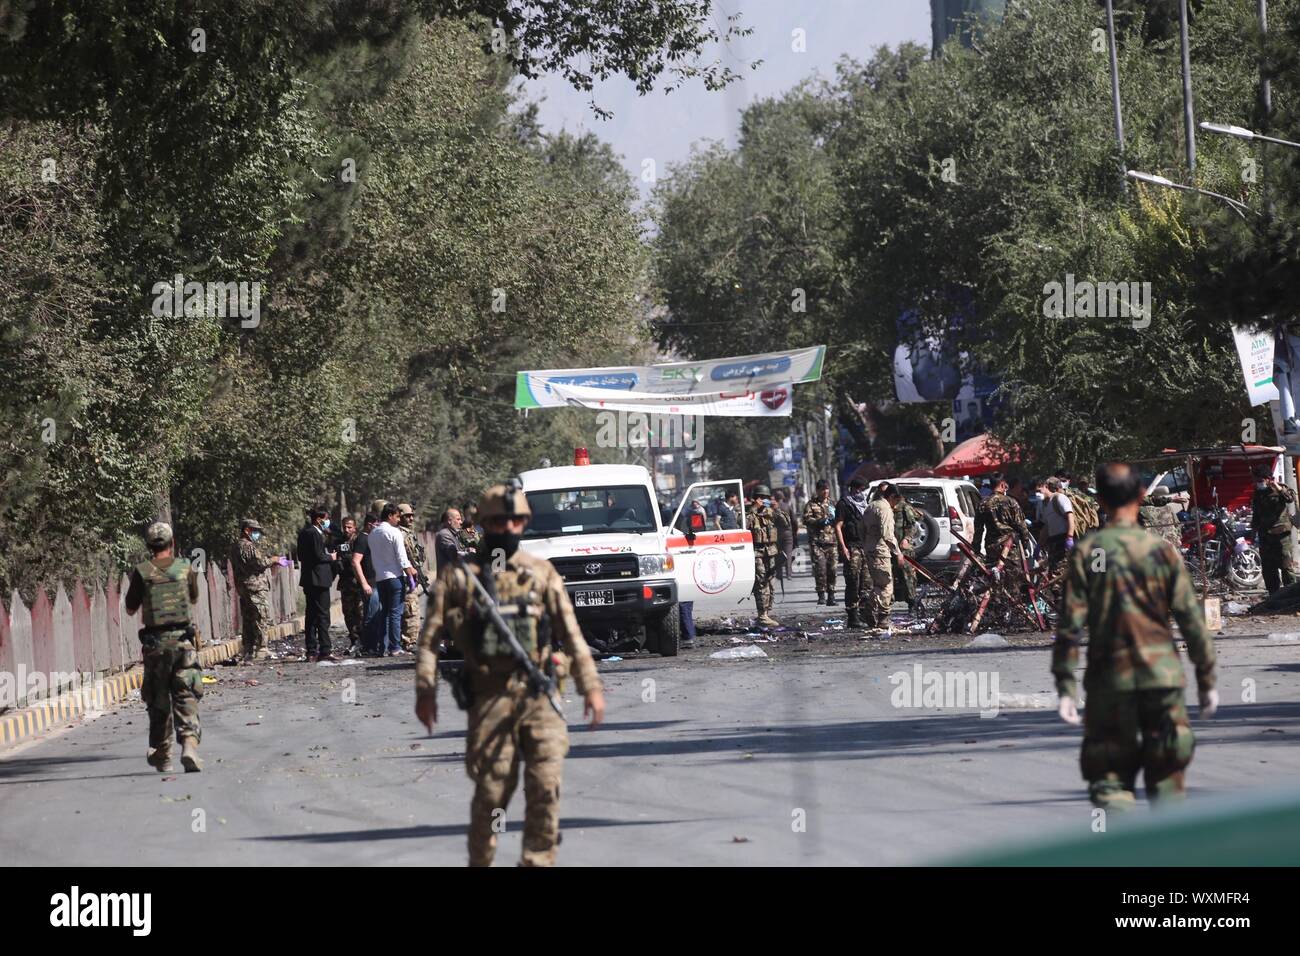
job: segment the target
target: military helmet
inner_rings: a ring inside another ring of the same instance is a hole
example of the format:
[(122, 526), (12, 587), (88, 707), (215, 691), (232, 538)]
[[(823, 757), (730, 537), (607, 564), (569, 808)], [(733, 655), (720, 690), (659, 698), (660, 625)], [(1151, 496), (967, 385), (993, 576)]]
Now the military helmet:
[(753, 497), (766, 497), (771, 496), (771, 490), (767, 485), (759, 484), (753, 490)]
[(480, 498), (477, 507), (477, 516), (480, 520), (495, 517), (531, 517), (531, 511), (525, 494), (520, 490), (503, 483), (488, 487)]
[(165, 522), (158, 521), (149, 525), (145, 534), (146, 543), (150, 546), (159, 548), (164, 547), (173, 541), (173, 532), (171, 526)]
[(370, 504), (369, 512), (378, 515), (382, 515), (383, 508), (388, 504), (388, 499), (377, 498)]

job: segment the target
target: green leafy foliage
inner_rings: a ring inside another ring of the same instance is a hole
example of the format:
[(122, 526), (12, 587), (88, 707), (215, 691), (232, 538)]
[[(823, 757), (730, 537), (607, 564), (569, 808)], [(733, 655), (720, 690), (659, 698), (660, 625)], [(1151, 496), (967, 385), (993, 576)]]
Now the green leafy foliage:
[[(579, 84), (622, 70), (647, 90), (662, 76), (725, 84), (729, 72), (701, 60), (715, 34), (707, 3), (477, 3), (383, 0), (32, 2), (0, 3), (0, 373), (11, 386), (0, 398), (0, 592), (121, 565), (140, 552), (139, 530), (158, 513), (170, 514), (181, 546), (223, 555), (240, 516), (252, 513), (270, 528), (269, 543), (288, 544), (306, 506), (345, 499), (354, 508), (376, 496), (410, 499), (431, 514), (543, 456), (564, 457), (595, 425), (569, 410), (527, 422), (510, 407), (516, 368), (619, 361), (636, 348), (644, 265), (629, 184), (608, 149), (589, 139), (547, 138), (505, 91), (518, 72), (555, 69)], [(259, 317), (158, 314), (159, 288), (179, 273), (186, 281), (261, 284)], [(487, 16), (506, 26), (513, 42), (495, 51)]]

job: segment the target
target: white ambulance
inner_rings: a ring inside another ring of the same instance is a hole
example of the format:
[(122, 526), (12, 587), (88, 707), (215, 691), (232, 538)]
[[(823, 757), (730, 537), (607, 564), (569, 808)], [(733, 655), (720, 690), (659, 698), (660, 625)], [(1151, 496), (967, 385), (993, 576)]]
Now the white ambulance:
[(528, 553), (550, 560), (562, 576), (585, 636), (598, 649), (611, 650), (634, 645), (667, 656), (676, 656), (681, 635), (678, 602), (694, 600), (696, 611), (733, 611), (751, 595), (754, 573), (752, 537), (744, 525), (744, 508), (738, 508), (736, 529), (716, 530), (712, 519), (689, 507), (689, 502), (700, 501), (703, 508), (731, 488), (744, 495), (739, 479), (691, 484), (668, 525), (663, 523), (649, 471), (637, 465), (578, 465), (524, 471), (519, 477), (533, 515), (520, 544)]

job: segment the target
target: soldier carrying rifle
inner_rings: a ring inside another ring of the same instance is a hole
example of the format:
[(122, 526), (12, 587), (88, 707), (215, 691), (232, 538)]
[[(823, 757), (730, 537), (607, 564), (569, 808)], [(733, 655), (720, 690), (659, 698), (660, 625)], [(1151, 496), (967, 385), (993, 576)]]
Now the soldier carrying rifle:
[(496, 819), (502, 815), (517, 784), (522, 760), (526, 803), (521, 865), (542, 866), (554, 864), (559, 834), (559, 802), (562, 762), (568, 750), (567, 727), (555, 701), (561, 681), (571, 671), (593, 728), (602, 721), (605, 706), (601, 682), (560, 577), (554, 566), (519, 549), (521, 535), (532, 515), (525, 494), (513, 486), (501, 484), (487, 489), (477, 507), (484, 534), (472, 557), (440, 570), (419, 639), (416, 675), (416, 715), (431, 732), (437, 717), (438, 650), (444, 638), (465, 656), (455, 692), (459, 703), (468, 711), (466, 769), (475, 786), (468, 839), (470, 866), (490, 866), (496, 850)]

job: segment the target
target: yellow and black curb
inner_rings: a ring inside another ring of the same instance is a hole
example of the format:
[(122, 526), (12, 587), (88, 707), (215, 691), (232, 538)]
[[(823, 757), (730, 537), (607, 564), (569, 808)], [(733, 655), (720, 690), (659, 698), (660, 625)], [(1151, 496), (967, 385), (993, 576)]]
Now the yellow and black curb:
[[(125, 672), (97, 679), (92, 685), (64, 693), (51, 699), (0, 717), (0, 750), (36, 736), (70, 719), (86, 713), (101, 710), (124, 699), (141, 686), (143, 670), (137, 663)], [(198, 655), (201, 667), (207, 668), (228, 659), (242, 651), (242, 639), (235, 639), (201, 648)], [(266, 638), (277, 640), (292, 636), (301, 629), (297, 622), (291, 621), (269, 627)]]

